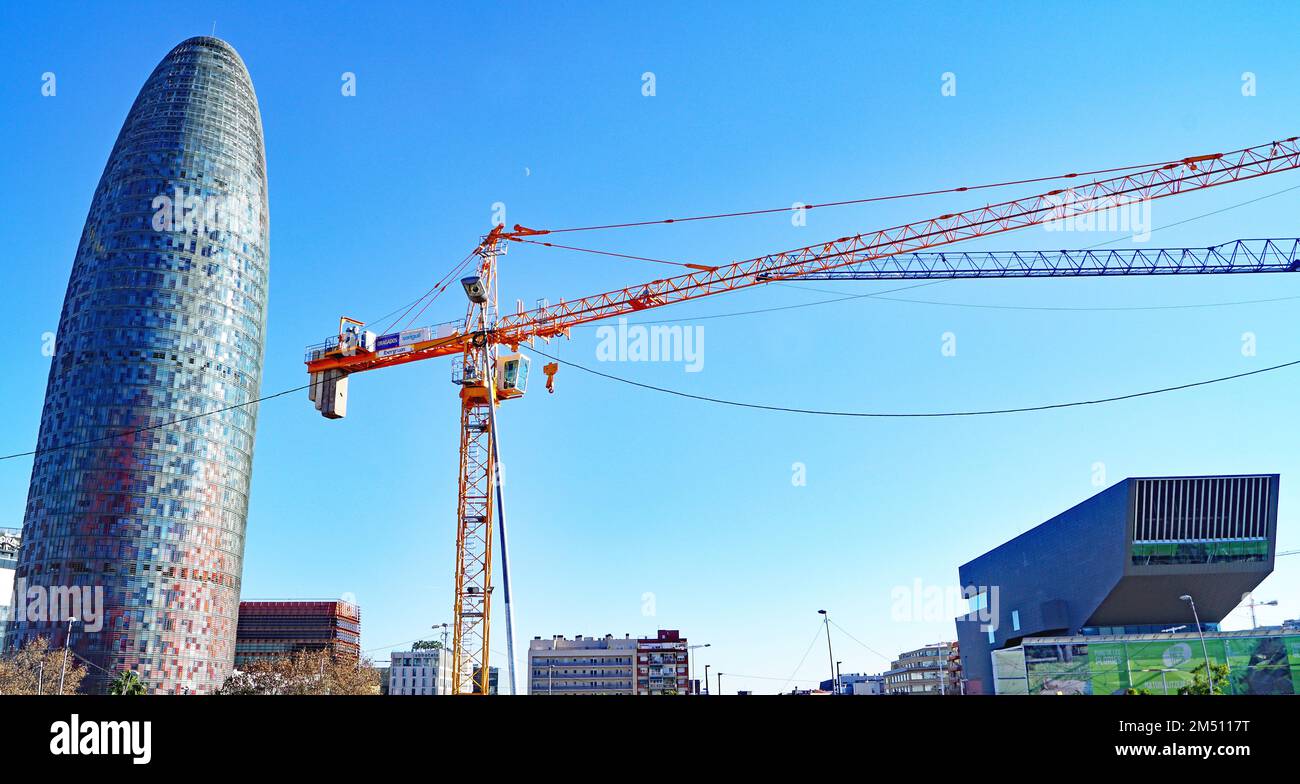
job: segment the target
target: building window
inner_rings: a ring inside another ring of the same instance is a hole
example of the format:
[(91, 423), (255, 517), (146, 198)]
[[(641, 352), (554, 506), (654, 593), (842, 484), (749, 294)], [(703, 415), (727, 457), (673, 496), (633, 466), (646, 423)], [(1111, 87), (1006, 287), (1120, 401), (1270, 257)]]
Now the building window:
[(1019, 631), (1021, 627), (1020, 623), (1020, 619), (1018, 610), (1013, 610), (1011, 613), (1012, 626), (1014, 631)]

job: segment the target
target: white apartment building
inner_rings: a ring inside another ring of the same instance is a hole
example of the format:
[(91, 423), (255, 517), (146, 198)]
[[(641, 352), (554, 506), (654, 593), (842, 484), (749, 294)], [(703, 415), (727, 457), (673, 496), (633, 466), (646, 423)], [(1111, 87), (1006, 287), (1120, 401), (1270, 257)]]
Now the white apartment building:
[(598, 638), (579, 635), (571, 640), (558, 635), (550, 639), (533, 638), (529, 647), (529, 695), (559, 695), (568, 694), (591, 695), (632, 695), (635, 691), (634, 662), (637, 656), (638, 640), (627, 636), (621, 639), (608, 635)]
[(15, 588), (15, 573), (17, 565), (18, 551), (21, 541), (20, 529), (0, 528), (0, 653), (4, 652), (4, 639), (7, 625), (13, 611)]
[(390, 657), (389, 678), (389, 695), (451, 695), (452, 663), (452, 655), (440, 648), (427, 648), (401, 652), (393, 652)]

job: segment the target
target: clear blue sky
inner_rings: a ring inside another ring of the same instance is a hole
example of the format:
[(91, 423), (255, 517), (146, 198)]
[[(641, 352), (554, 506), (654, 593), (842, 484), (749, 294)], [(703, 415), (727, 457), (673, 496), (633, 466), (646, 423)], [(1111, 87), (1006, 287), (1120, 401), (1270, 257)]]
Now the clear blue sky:
[[(328, 5), (285, 11), (264, 3), (6, 6), (0, 13), (1, 218), (8, 353), (0, 384), (0, 453), (34, 445), (48, 370), (40, 335), (54, 328), (91, 193), (134, 95), (159, 59), (181, 39), (215, 30), (245, 57), (258, 93), (269, 153), (272, 283), (264, 394), (304, 384), (301, 348), (333, 331), (340, 313), (371, 320), (416, 297), (472, 247), (503, 201), (507, 223), (551, 227), (826, 201), (1160, 160), (1237, 148), (1299, 133), (1300, 68), (1294, 55), (1297, 11), (1283, 4), (1225, 11), (1215, 4), (939, 5), (867, 10), (860, 3), (702, 8), (695, 4)], [(895, 587), (956, 585), (958, 565), (1095, 493), (1094, 464), (1105, 463), (1106, 485), (1128, 476), (1223, 472), (1281, 472), (1281, 549), (1300, 548), (1295, 369), (1148, 399), (1043, 414), (954, 420), (841, 420), (732, 409), (646, 392), (565, 368), (551, 396), (540, 387), (501, 410), (520, 652), (533, 635), (649, 634), (670, 627), (711, 645), (695, 665), (762, 678), (727, 677), (726, 687), (773, 691), (787, 678), (825, 678), (825, 647), (809, 648), (823, 607), (860, 642), (886, 656), (954, 634), (950, 620), (899, 621), (892, 616)], [(829, 299), (834, 294), (772, 286), (664, 310), (706, 332), (704, 370), (667, 363), (599, 363), (601, 371), (700, 394), (801, 407), (898, 411), (1030, 405), (1125, 393), (1239, 372), (1300, 358), (1295, 300), (1230, 307), (1154, 310), (1013, 310), (862, 300), (729, 318), (699, 317)], [(366, 649), (429, 636), (429, 625), (450, 620), (458, 409), (448, 362), (434, 361), (354, 378), (348, 419), (323, 421), (300, 392), (262, 406), (244, 573), (245, 598), (357, 596)], [(812, 212), (803, 228), (782, 215), (582, 236), (585, 244), (637, 254), (722, 262), (983, 204), (970, 194)], [(1218, 278), (949, 282), (901, 295), (953, 303), (1067, 308), (1152, 307), (1300, 296), (1300, 275)], [(1155, 204), (1153, 245), (1199, 245), (1294, 232), (1299, 190), (1201, 219), (1197, 217), (1300, 184), (1300, 174), (1286, 174)], [(516, 247), (502, 263), (502, 303), (578, 296), (665, 275), (667, 267)], [(1258, 594), (1282, 603), (1259, 611), (1265, 623), (1300, 616), (1300, 556), (1282, 560)], [(1119, 238), (1117, 233), (1051, 233), (1039, 228), (973, 244), (972, 248), (1080, 247)], [(0, 463), (0, 525), (20, 525), (30, 469), (28, 459)], [(846, 671), (881, 671), (889, 662), (835, 630), (835, 655)], [(546, 350), (597, 366), (593, 329)], [(461, 293), (452, 290), (421, 319), (429, 324), (463, 314)], [(817, 283), (824, 291), (865, 294), (888, 284)], [(57, 97), (41, 97), (42, 73), (57, 74)], [(341, 73), (356, 73), (357, 96), (341, 96)], [(1242, 96), (1242, 72), (1255, 73), (1257, 96)], [(794, 462), (807, 465), (807, 486), (791, 485)], [(957, 356), (940, 353), (944, 332), (957, 335)], [(957, 95), (941, 96), (943, 73), (956, 74)], [(642, 73), (656, 74), (656, 96), (642, 96)], [(1242, 356), (1245, 332), (1256, 334), (1257, 355)]]

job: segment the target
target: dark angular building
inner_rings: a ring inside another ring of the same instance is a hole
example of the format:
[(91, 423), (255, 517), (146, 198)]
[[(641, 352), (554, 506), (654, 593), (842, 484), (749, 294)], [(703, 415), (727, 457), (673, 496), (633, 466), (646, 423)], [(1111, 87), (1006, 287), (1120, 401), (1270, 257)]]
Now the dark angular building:
[[(269, 264), (266, 165), (258, 103), (248, 71), (238, 54), (226, 42), (207, 36), (187, 39), (170, 51), (150, 74), (128, 113), (94, 193), (74, 261), (58, 326), (25, 515), (17, 578), (32, 594), (94, 586), (103, 591), (102, 629), (86, 623), (71, 626), (71, 648), (92, 664), (83, 690), (102, 691), (110, 671), (134, 670), (152, 693), (210, 692), (223, 682), (233, 661), (257, 409), (246, 404), (258, 397), (261, 383)], [(69, 635), (65, 618), (37, 611), (13, 624), (9, 646), (42, 634), (60, 646)]]
[(298, 651), (324, 651), (339, 657), (355, 660), (360, 656), (360, 607), (350, 602), (335, 600), (331, 601), (246, 601), (240, 603), (235, 659), (235, 668), (242, 669), (256, 660), (270, 660), (287, 657)]
[(1273, 570), (1280, 478), (1275, 475), (1128, 478), (959, 568), (964, 594), (973, 601), (971, 614), (956, 619), (966, 694), (994, 694), (993, 651), (1015, 648), (1035, 638), (1102, 637), (1122, 641), (1125, 635), (1157, 635), (1176, 627), (1196, 635), (1191, 604), (1179, 597), (1192, 596), (1204, 632), (1217, 632), (1219, 622)]

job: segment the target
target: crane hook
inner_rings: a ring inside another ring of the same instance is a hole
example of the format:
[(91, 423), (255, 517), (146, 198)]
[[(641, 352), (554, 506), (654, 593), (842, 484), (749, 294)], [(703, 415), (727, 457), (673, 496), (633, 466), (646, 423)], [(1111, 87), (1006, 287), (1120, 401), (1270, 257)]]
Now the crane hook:
[(559, 368), (558, 363), (554, 362), (550, 362), (543, 366), (543, 371), (546, 377), (546, 388), (549, 393), (554, 393), (554, 378)]

